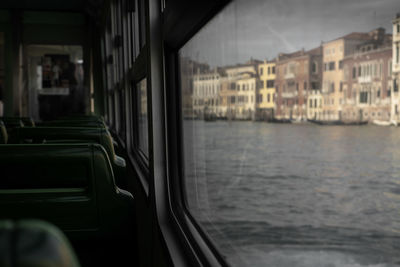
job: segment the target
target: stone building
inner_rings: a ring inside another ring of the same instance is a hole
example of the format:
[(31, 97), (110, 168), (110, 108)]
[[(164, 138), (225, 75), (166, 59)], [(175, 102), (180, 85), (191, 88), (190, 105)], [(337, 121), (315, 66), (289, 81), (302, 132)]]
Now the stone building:
[(400, 13), (398, 13), (393, 21), (393, 29), (392, 52), (392, 79), (393, 83), (392, 88), (391, 103), (392, 101), (391, 108), (391, 120), (398, 122), (400, 122), (399, 109), (399, 102), (400, 98), (399, 94), (400, 78)]
[(343, 64), (343, 60), (345, 57), (355, 53), (358, 47), (364, 43), (370, 42), (376, 45), (380, 44), (386, 40), (387, 36), (383, 28), (379, 28), (367, 33), (354, 32), (323, 44), (323, 63), (324, 67), (322, 91), (323, 95), (323, 120), (342, 120), (342, 109), (345, 99), (345, 94), (343, 91), (343, 81), (344, 77)]
[(181, 57), (180, 60), (181, 79), (182, 101), (182, 110), (184, 118), (194, 118), (193, 103), (193, 84), (194, 86), (193, 79), (194, 75), (201, 73), (208, 73), (210, 68), (208, 64), (202, 63), (197, 62), (187, 57)]
[(232, 66), (227, 66), (223, 68), (224, 74), (224, 78), (221, 80), (224, 84), (223, 91), (220, 92), (220, 97), (224, 103), (220, 108), (221, 112), (221, 116), (230, 119), (255, 119), (256, 103), (256, 97), (258, 81), (257, 68), (261, 61), (251, 59), (245, 63)]
[(307, 103), (308, 101), (307, 108), (307, 119), (314, 120), (322, 120), (322, 113), (323, 111), (322, 106), (323, 100), (321, 92), (321, 91), (320, 87), (319, 89), (309, 90), (308, 92)]
[(235, 109), (237, 94), (236, 83), (235, 81), (231, 81), (225, 76), (221, 78), (221, 79), (219, 95), (219, 105), (218, 110), (217, 117), (221, 119), (235, 119), (236, 109)]
[(236, 119), (253, 120), (255, 119), (256, 103), (257, 81), (258, 81), (256, 73), (246, 72), (240, 74), (236, 82), (237, 95), (235, 107), (235, 115)]
[(366, 42), (358, 46), (356, 51), (352, 54), (347, 56), (343, 59), (343, 68), (344, 74), (342, 86), (343, 96), (343, 101), (341, 107), (341, 120), (350, 122), (361, 121), (371, 121), (375, 120), (390, 121), (391, 95), (391, 66), (392, 54), (391, 39), (387, 37), (385, 42), (378, 44), (374, 41)]
[(193, 76), (193, 94), (192, 98), (193, 104), (193, 111), (195, 118), (203, 119), (205, 115), (216, 116), (218, 111), (219, 101), (220, 81), (221, 77), (220, 70), (216, 68), (216, 69), (210, 71), (205, 73), (201, 73), (199, 72)]
[(275, 103), (275, 92), (276, 94), (275, 85), (275, 77), (276, 79), (275, 70), (275, 61), (266, 61), (266, 60), (258, 65), (258, 71), (259, 79), (258, 90), (256, 100), (257, 100), (256, 119), (261, 120), (269, 120), (274, 117)]

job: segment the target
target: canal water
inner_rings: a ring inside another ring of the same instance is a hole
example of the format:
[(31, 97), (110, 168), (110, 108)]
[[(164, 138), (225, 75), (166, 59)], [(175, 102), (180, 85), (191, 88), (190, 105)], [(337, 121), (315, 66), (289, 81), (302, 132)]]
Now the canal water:
[(187, 120), (183, 124), (185, 149), (185, 184), (189, 209), (230, 265), (239, 266), (400, 266), (400, 128), (372, 126), (321, 126), (310, 124), (271, 124), (259, 122), (230, 122), (226, 121), (208, 122)]

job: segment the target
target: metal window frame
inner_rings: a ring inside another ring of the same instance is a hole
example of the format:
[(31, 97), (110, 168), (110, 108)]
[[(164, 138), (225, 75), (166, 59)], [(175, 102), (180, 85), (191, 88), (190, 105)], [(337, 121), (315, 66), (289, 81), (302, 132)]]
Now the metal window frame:
[[(206, 0), (199, 3), (186, 3), (180, 0), (169, 0), (164, 11), (163, 38), (164, 67), (165, 75), (164, 103), (166, 116), (162, 122), (165, 126), (166, 160), (166, 179), (158, 179), (154, 176), (156, 202), (157, 208), (165, 211), (158, 214), (159, 220), (168, 221), (171, 228), (164, 227), (161, 223), (160, 227), (164, 235), (172, 260), (176, 266), (228, 266), (207, 234), (192, 216), (186, 206), (185, 201), (183, 170), (183, 134), (181, 110), (182, 103), (180, 85), (179, 58), (179, 50), (212, 18), (230, 1), (217, 1)], [(171, 244), (175, 244), (176, 238), (180, 240), (185, 256), (175, 250)], [(166, 231), (174, 231), (173, 236)], [(156, 142), (153, 148), (158, 151)], [(153, 109), (157, 115), (160, 111), (156, 112), (153, 105)], [(186, 265), (182, 264), (186, 259)]]

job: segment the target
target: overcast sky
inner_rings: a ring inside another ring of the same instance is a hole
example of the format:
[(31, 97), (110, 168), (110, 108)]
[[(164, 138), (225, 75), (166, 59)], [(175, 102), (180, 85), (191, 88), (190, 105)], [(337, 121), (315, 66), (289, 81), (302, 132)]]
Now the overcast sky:
[(273, 59), (279, 53), (293, 52), (303, 48), (307, 50), (319, 46), (322, 41), (330, 41), (351, 32), (366, 32), (379, 27), (385, 28), (387, 33), (392, 33), (392, 21), (400, 10), (400, 0), (235, 0), (213, 19), (181, 49), (182, 56), (188, 56), (197, 61), (207, 63), (213, 66), (222, 66), (245, 62), (252, 57), (258, 59)]

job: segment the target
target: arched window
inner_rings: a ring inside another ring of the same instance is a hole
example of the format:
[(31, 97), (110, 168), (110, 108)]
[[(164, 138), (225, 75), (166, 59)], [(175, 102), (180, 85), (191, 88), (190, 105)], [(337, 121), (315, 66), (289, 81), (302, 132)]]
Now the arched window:
[(316, 62), (312, 62), (312, 66), (311, 67), (312, 73), (317, 73), (317, 63)]

